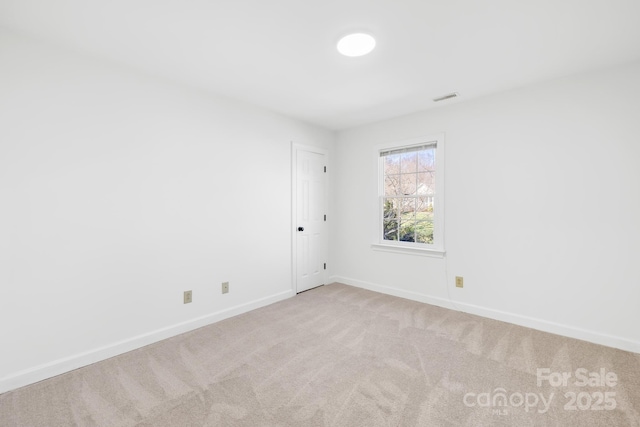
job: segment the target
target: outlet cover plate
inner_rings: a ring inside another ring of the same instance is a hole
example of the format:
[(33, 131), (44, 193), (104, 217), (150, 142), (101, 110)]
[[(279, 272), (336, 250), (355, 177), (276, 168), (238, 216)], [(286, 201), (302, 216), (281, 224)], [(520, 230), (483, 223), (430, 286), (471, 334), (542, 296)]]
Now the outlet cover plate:
[(185, 304), (191, 303), (192, 301), (192, 291), (190, 290), (188, 291), (184, 291), (183, 302)]
[(222, 285), (222, 294), (230, 293), (229, 292), (229, 282), (223, 282)]

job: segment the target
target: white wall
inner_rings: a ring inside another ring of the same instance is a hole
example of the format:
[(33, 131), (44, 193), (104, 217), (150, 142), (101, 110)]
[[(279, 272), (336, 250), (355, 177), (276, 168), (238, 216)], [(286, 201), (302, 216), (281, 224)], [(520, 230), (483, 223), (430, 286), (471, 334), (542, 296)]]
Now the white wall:
[[(332, 235), (332, 261), (335, 280), (410, 298), (451, 307), (449, 296), (462, 310), (633, 351), (640, 352), (640, 278), (640, 64), (561, 79), (341, 132), (336, 145), (335, 205), (340, 214)], [(446, 136), (445, 260), (373, 251), (371, 233), (375, 216), (375, 168), (372, 159), (375, 144), (443, 132)], [(465, 289), (454, 288), (455, 275), (464, 276)]]
[[(0, 392), (7, 390), (292, 295), (291, 270), (291, 142), (332, 148), (333, 134), (260, 109), (194, 91), (0, 31), (0, 338)], [(193, 304), (182, 305), (183, 290), (193, 290)], [(222, 281), (230, 281), (231, 293), (221, 296), (220, 287)]]

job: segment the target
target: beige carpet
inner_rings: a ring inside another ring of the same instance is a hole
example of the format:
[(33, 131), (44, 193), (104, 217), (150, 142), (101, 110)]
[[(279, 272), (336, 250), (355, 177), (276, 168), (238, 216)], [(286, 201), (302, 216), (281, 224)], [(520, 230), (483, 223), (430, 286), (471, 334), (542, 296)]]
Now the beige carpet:
[[(9, 426), (368, 426), (640, 426), (640, 355), (562, 337), (334, 283), (299, 295), (293, 298), (0, 396), (0, 426)], [(537, 368), (547, 368), (552, 381), (561, 379), (564, 371), (572, 374), (565, 385), (550, 386), (548, 379), (537, 385)], [(582, 385), (582, 368), (593, 373), (592, 385)]]

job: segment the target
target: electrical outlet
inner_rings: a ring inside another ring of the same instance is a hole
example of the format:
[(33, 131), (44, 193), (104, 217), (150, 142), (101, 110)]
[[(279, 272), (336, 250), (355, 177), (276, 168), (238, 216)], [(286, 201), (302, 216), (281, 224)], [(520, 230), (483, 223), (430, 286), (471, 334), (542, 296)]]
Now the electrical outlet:
[(188, 291), (184, 291), (183, 302), (185, 304), (191, 303), (192, 301), (192, 291), (190, 290)]
[(223, 282), (222, 285), (222, 294), (230, 293), (229, 292), (229, 282)]
[(463, 288), (463, 277), (459, 276), (456, 276), (455, 279), (455, 283), (456, 287), (461, 288)]

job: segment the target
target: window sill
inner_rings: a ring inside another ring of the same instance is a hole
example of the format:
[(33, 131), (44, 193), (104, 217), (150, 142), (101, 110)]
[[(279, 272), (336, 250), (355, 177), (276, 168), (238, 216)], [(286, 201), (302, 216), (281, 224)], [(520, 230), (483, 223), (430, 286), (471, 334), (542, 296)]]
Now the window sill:
[(376, 243), (371, 245), (372, 250), (406, 254), (424, 256), (439, 258), (444, 258), (446, 252), (442, 249), (423, 248), (389, 244)]

